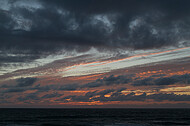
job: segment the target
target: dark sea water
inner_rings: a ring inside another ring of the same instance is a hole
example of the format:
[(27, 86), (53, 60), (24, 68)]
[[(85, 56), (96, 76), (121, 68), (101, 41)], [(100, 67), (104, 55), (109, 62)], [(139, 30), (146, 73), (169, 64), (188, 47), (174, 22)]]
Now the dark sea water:
[(164, 125), (173, 126), (190, 126), (190, 109), (0, 109), (0, 126), (166, 126)]

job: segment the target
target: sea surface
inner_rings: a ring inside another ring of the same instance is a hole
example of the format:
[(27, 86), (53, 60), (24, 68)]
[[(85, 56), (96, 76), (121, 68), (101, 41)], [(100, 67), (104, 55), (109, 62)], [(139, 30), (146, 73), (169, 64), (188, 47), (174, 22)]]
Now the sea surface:
[(190, 109), (0, 109), (0, 126), (167, 126), (190, 126)]

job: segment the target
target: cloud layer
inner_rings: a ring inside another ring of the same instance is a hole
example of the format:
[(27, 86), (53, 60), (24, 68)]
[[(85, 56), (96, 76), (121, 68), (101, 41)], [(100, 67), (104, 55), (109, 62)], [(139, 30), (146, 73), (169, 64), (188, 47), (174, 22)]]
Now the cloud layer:
[[(16, 101), (24, 103), (54, 102), (58, 103), (79, 102), (101, 102), (126, 101), (140, 101), (144, 102), (149, 101), (159, 102), (168, 101), (174, 102), (189, 101), (189, 93), (190, 75), (184, 73), (188, 73), (188, 66), (190, 46), (190, 13), (190, 0), (166, 0), (162, 1), (158, 0), (96, 0), (84, 0), (80, 1), (72, 0), (0, 0), (0, 85), (0, 102), (8, 102), (12, 103)], [(136, 75), (141, 68), (137, 67), (134, 72), (129, 72), (132, 67), (149, 65), (163, 63), (167, 68), (163, 67), (165, 71), (168, 69), (168, 73), (152, 74), (146, 76)], [(181, 68), (173, 70), (174, 74), (168, 75), (170, 67), (166, 65), (181, 63), (181, 65), (175, 65)], [(124, 71), (123, 75), (114, 76), (117, 71)], [(176, 70), (184, 71), (177, 75)], [(105, 77), (97, 79), (100, 75), (102, 77), (106, 72)], [(91, 81), (86, 78), (86, 74), (90, 77)], [(78, 81), (74, 80), (77, 78), (81, 79)], [(72, 80), (68, 80), (73, 76)]]
[(65, 0), (56, 0), (52, 1), (48, 0), (1, 0), (0, 11), (0, 56), (0, 66), (7, 67), (10, 69), (17, 67), (25, 66), (32, 61), (45, 57), (49, 55), (58, 53), (61, 50), (76, 50), (77, 52), (86, 51), (92, 46), (101, 49), (151, 49), (169, 46), (175, 46), (179, 47), (190, 46), (189, 40), (190, 32), (190, 28), (189, 24), (190, 20), (189, 16), (190, 10), (188, 6), (190, 3), (188, 0), (181, 1), (177, 0), (170, 1), (170, 0), (161, 1), (141, 0), (143, 1), (133, 0), (119, 0), (121, 1), (113, 0), (110, 1), (106, 0), (99, 1), (93, 0), (86, 0), (78, 2), (73, 0), (69, 1)]
[[(30, 103), (34, 100), (36, 104), (40, 101), (48, 101), (48, 99), (55, 99), (51, 102), (61, 102), (65, 103), (72, 102), (100, 102), (123, 101), (140, 101), (144, 102), (148, 100), (152, 100), (157, 102), (168, 101), (189, 101), (190, 95), (188, 95), (188, 88), (190, 86), (178, 88), (178, 87), (172, 89), (172, 90), (164, 86), (170, 85), (179, 86), (190, 85), (190, 74), (184, 74), (182, 75), (174, 75), (169, 77), (165, 77), (165, 75), (144, 78), (137, 78), (133, 75), (122, 75), (118, 76), (110, 75), (110, 76), (95, 80), (89, 83), (83, 84), (84, 85), (74, 83), (66, 84), (52, 84), (44, 85), (38, 84), (37, 78), (22, 78), (15, 80), (16, 84), (8, 84), (0, 86), (1, 94), (0, 101), (5, 101), (5, 98), (7, 98), (7, 102), (9, 102), (16, 92), (16, 98), (19, 102)], [(143, 91), (139, 89), (133, 90), (127, 88), (131, 86), (146, 86)], [(84, 91), (83, 95), (74, 93), (75, 91), (82, 92)], [(146, 89), (150, 88), (150, 86), (154, 86), (151, 91)], [(176, 94), (181, 92), (182, 94)], [(187, 93), (186, 95), (182, 92)]]
[(85, 0), (81, 2), (60, 0), (48, 1), (50, 0), (15, 0), (17, 1), (9, 0), (7, 1), (3, 0), (0, 9), (0, 14), (1, 20), (0, 24), (1, 42), (1, 48), (8, 48), (10, 49), (15, 48), (32, 51), (35, 53), (54, 50), (60, 47), (64, 48), (66, 43), (67, 45), (71, 43), (73, 44), (66, 48), (68, 49), (74, 45), (93, 46), (125, 47), (138, 49), (155, 48), (164, 46), (177, 44), (180, 40), (189, 40), (189, 18), (186, 16), (190, 14), (190, 9), (185, 5), (189, 5), (189, 0), (181, 1), (175, 0), (171, 2), (170, 0), (162, 1), (155, 1), (147, 0), (139, 1), (125, 0), (118, 1), (114, 0), (110, 1), (106, 0), (99, 1), (91, 0)]

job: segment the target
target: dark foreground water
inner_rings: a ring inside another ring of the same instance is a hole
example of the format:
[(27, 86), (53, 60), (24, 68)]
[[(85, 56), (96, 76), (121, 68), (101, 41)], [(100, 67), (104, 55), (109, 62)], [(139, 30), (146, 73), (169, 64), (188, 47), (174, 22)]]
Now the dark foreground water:
[(0, 126), (163, 126), (167, 125), (174, 126), (190, 126), (190, 109), (0, 109)]

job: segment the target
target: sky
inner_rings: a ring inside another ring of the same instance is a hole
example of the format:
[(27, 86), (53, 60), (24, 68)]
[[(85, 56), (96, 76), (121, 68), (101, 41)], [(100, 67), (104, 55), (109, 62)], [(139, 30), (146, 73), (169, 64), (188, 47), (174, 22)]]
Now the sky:
[(190, 13), (190, 0), (87, 0), (0, 0), (0, 107), (23, 107), (88, 108), (186, 108), (190, 106)]

